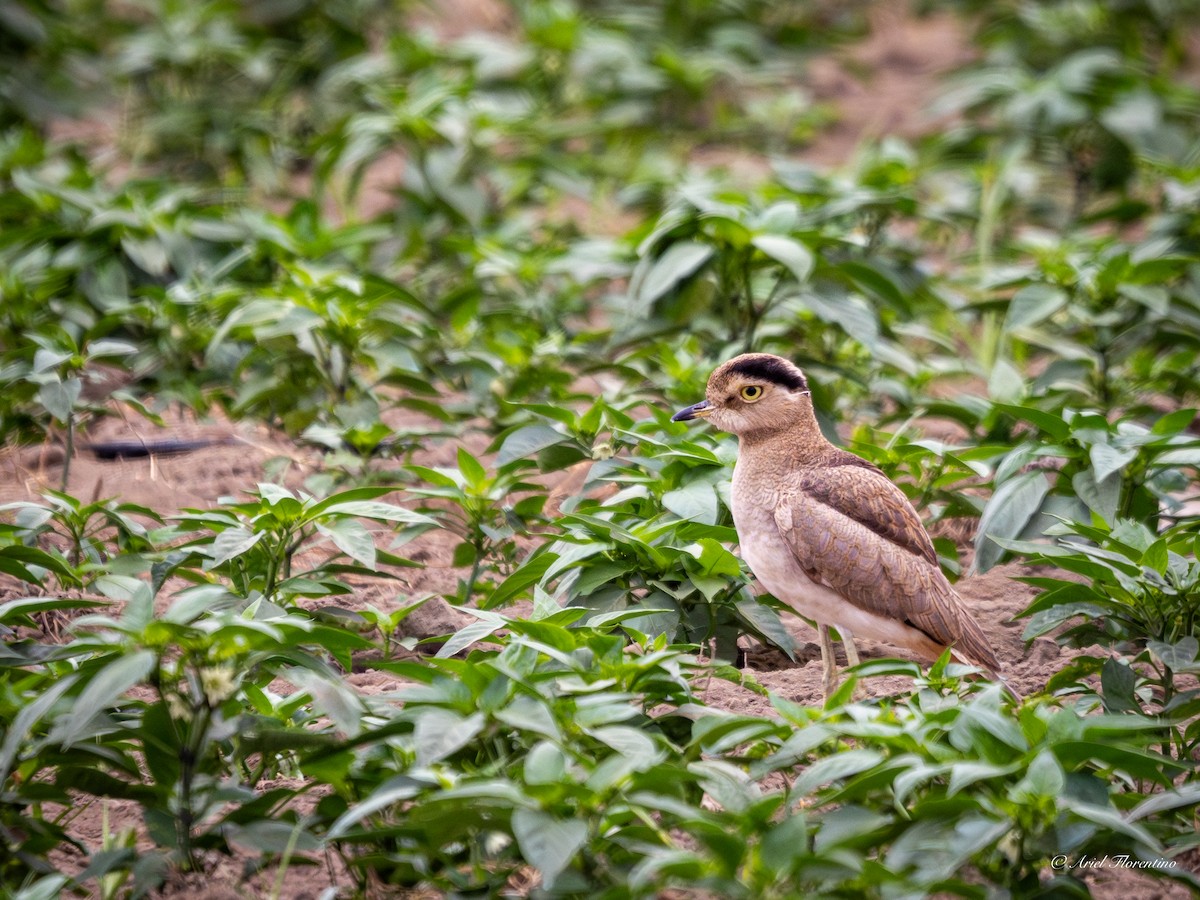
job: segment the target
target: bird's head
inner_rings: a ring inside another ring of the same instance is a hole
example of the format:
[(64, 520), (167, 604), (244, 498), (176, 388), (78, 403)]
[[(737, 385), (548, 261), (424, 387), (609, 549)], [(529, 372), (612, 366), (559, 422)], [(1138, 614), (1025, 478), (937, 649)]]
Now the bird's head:
[(706, 419), (719, 429), (742, 436), (754, 434), (766, 435), (791, 428), (798, 424), (813, 421), (813, 413), (807, 380), (799, 368), (787, 360), (770, 354), (755, 353), (741, 355), (720, 365), (709, 378), (706, 390), (706, 399), (679, 411), (673, 416), (672, 421), (687, 421), (699, 418)]

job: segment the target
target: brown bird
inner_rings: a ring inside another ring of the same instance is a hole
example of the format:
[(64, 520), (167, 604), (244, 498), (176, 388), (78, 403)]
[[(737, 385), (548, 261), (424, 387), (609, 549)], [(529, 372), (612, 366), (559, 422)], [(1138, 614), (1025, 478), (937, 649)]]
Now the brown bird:
[(739, 437), (739, 453), (732, 480), (732, 511), (742, 553), (756, 577), (772, 594), (818, 624), (827, 698), (837, 682), (829, 625), (839, 629), (851, 666), (858, 663), (852, 635), (886, 642), (933, 661), (949, 647), (955, 657), (995, 674), (1000, 666), (985, 635), (945, 577), (928, 534), (905, 494), (876, 466), (830, 443), (819, 430), (805, 374), (788, 360), (770, 354), (744, 354), (717, 367), (708, 381), (705, 399), (674, 414), (673, 422), (702, 418)]

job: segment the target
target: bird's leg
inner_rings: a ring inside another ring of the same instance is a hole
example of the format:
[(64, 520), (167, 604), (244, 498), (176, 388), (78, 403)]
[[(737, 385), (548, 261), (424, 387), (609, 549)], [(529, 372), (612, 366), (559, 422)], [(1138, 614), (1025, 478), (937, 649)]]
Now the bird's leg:
[[(854, 667), (860, 664), (861, 660), (857, 650), (852, 632), (839, 624), (838, 629), (843, 642), (848, 667)], [(866, 694), (862, 683), (860, 680), (855, 686), (852, 696), (855, 701), (865, 700)]]
[(837, 677), (836, 660), (829, 626), (822, 624), (818, 624), (818, 634), (821, 651), (824, 686), (824, 697), (827, 702), (837, 688)]
[(859, 665), (861, 661), (854, 640), (854, 636), (846, 627), (838, 625), (838, 630), (842, 639), (847, 659), (847, 667), (853, 667)]

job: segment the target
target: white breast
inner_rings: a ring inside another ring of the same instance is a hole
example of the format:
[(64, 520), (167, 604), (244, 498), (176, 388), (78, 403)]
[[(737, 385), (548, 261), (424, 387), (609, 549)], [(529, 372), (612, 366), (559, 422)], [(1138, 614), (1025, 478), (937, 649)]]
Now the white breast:
[(736, 468), (732, 496), (732, 509), (742, 555), (759, 581), (769, 592), (804, 616), (821, 624), (848, 629), (856, 636), (914, 649), (928, 645), (937, 653), (937, 649), (927, 636), (902, 622), (859, 608), (826, 585), (812, 581), (801, 568), (780, 533), (774, 517), (774, 509), (779, 497), (753, 496), (739, 490)]

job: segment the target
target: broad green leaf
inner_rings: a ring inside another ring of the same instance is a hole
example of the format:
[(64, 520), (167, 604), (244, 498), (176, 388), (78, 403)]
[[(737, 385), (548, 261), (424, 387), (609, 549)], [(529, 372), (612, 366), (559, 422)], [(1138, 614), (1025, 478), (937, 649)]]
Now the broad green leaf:
[(1062, 794), (1066, 784), (1066, 776), (1060, 763), (1049, 750), (1042, 750), (1031, 762), (1024, 777), (1009, 790), (1009, 796), (1014, 802), (1035, 804), (1044, 799), (1057, 800)]
[(124, 356), (130, 355), (137, 352), (138, 347), (130, 342), (113, 339), (101, 339), (90, 342), (86, 348), (87, 355), (94, 358)]
[(636, 287), (636, 297), (641, 304), (648, 306), (674, 289), (678, 284), (692, 275), (708, 262), (715, 253), (713, 247), (693, 242), (679, 242), (672, 245), (656, 260), (650, 266), (644, 277)]
[(524, 859), (541, 872), (543, 890), (552, 891), (557, 880), (589, 837), (587, 824), (579, 819), (561, 819), (540, 810), (521, 808), (514, 811), (512, 818), (513, 832)]
[(259, 483), (257, 486), (257, 491), (260, 497), (272, 506), (285, 501), (290, 501), (298, 504), (298, 500), (294, 493), (282, 486), (271, 483)]
[(1043, 411), (1034, 407), (1010, 404), (995, 404), (995, 408), (1019, 420), (1029, 422), (1043, 431), (1056, 441), (1065, 441), (1071, 437), (1071, 426), (1061, 416)]
[(1076, 472), (1071, 483), (1077, 495), (1087, 506), (1090, 510), (1100, 516), (1103, 521), (1110, 523), (1115, 522), (1120, 501), (1122, 485), (1120, 478), (1115, 474), (1099, 481), (1091, 470)]
[(1067, 293), (1060, 288), (1044, 284), (1031, 284), (1020, 289), (1011, 299), (1004, 325), (1005, 331), (1011, 332), (1040, 323), (1065, 307), (1069, 299)]
[(1161, 575), (1166, 573), (1170, 562), (1170, 557), (1166, 539), (1159, 539), (1144, 551), (1141, 560), (1141, 565), (1153, 570)]
[(535, 424), (522, 427), (510, 433), (503, 441), (496, 456), (496, 465), (501, 467), (517, 460), (530, 458), (542, 450), (566, 440), (565, 436), (553, 427), (543, 424)]
[(106, 661), (102, 669), (90, 679), (80, 694), (70, 713), (57, 722), (50, 737), (68, 747), (81, 740), (91, 737), (90, 731), (94, 724), (118, 698), (149, 675), (155, 663), (155, 655), (151, 650), (144, 649), (118, 655)]
[(337, 840), (347, 833), (352, 827), (377, 812), (394, 807), (416, 796), (426, 789), (425, 785), (408, 776), (400, 775), (392, 778), (380, 785), (362, 802), (350, 808), (335, 821), (327, 833), (327, 840)]
[(266, 532), (253, 532), (241, 526), (224, 530), (215, 537), (211, 546), (212, 557), (207, 564), (207, 568), (215, 568), (230, 560), (242, 555), (253, 547), (266, 536)]
[(714, 525), (719, 519), (719, 500), (712, 485), (702, 480), (696, 480), (678, 489), (665, 493), (662, 498), (663, 507), (683, 519)]
[(360, 733), (362, 719), (365, 711), (362, 699), (349, 684), (314, 670), (295, 667), (282, 674), (299, 688), (307, 692), (312, 698), (316, 709), (329, 717), (337, 728), (349, 737), (355, 737)]
[(786, 871), (794, 866), (795, 861), (808, 854), (808, 824), (802, 812), (797, 812), (773, 824), (763, 834), (760, 846), (760, 852), (763, 862), (769, 869)]
[(0, 783), (6, 783), (14, 763), (23, 744), (28, 740), (31, 729), (40, 720), (57, 704), (62, 697), (74, 685), (78, 675), (66, 675), (55, 682), (45, 691), (20, 708), (5, 730), (3, 743), (0, 747)]
[(1147, 648), (1166, 666), (1176, 672), (1196, 671), (1198, 660), (1200, 660), (1200, 641), (1194, 636), (1189, 635), (1172, 644), (1154, 640), (1147, 641)]
[(595, 728), (590, 731), (591, 735), (611, 748), (618, 753), (634, 761), (637, 770), (644, 771), (659, 763), (664, 755), (651, 738), (641, 730), (621, 725), (609, 725)]
[(487, 481), (487, 473), (485, 467), (463, 447), (459, 447), (457, 451), (457, 461), (459, 469), (462, 473), (468, 485), (478, 488), (484, 485)]
[(489, 636), (504, 626), (504, 620), (498, 617), (492, 618), (485, 618), (467, 625), (455, 633), (438, 651), (434, 658), (446, 658), (451, 657), (477, 642)]
[(1161, 852), (1161, 844), (1148, 830), (1139, 825), (1127, 820), (1115, 809), (1083, 803), (1073, 802), (1068, 798), (1064, 798), (1062, 805), (1079, 817), (1093, 824), (1138, 842), (1153, 853)]
[(1135, 694), (1137, 678), (1130, 666), (1122, 664), (1114, 657), (1110, 657), (1105, 663), (1101, 671), (1101, 684), (1105, 709), (1111, 713), (1133, 712), (1141, 714), (1142, 708)]
[[(990, 780), (1002, 778), (1018, 769), (1019, 763), (1015, 762), (1003, 765), (984, 762), (974, 762), (965, 761), (955, 763), (950, 766), (950, 778), (947, 790), (949, 797), (982, 780)], [(945, 767), (939, 767), (939, 771)]]
[(769, 257), (785, 266), (799, 284), (806, 282), (811, 275), (815, 265), (814, 255), (809, 248), (795, 239), (781, 235), (769, 234), (761, 234), (753, 237), (751, 243)]
[(79, 399), (82, 388), (82, 382), (77, 378), (69, 378), (64, 381), (57, 381), (44, 384), (39, 388), (38, 398), (43, 407), (56, 419), (61, 422), (66, 422), (71, 416)]
[(840, 272), (848, 276), (863, 290), (884, 300), (898, 310), (905, 310), (909, 308), (904, 292), (895, 279), (881, 271), (872, 264), (851, 260), (840, 260), (837, 265)]
[(554, 784), (564, 780), (567, 770), (567, 759), (562, 750), (555, 744), (547, 740), (543, 740), (534, 745), (526, 756), (524, 766), (525, 780), (527, 784)]
[(1089, 449), (1089, 457), (1091, 461), (1094, 477), (1097, 482), (1102, 482), (1111, 475), (1120, 471), (1137, 457), (1137, 449), (1119, 450), (1105, 443), (1095, 443)]
[(32, 624), (29, 618), (32, 614), (57, 610), (85, 609), (108, 605), (104, 601), (78, 598), (40, 597), (27, 597), (11, 600), (0, 604), (0, 624), (10, 624), (15, 623)]
[(1171, 809), (1175, 809), (1183, 806), (1195, 806), (1200, 808), (1200, 784), (1194, 783), (1184, 784), (1173, 790), (1168, 790), (1151, 796), (1137, 805), (1128, 815), (1128, 821), (1136, 821)]
[(259, 820), (245, 825), (229, 822), (222, 825), (222, 832), (232, 843), (251, 853), (266, 854), (280, 854), (296, 852), (311, 852), (321, 850), (322, 842), (298, 822)]
[(822, 785), (858, 774), (879, 765), (884, 759), (883, 755), (877, 751), (863, 748), (841, 752), (819, 759), (802, 772), (795, 782), (792, 789), (794, 797), (806, 796)]
[(562, 734), (551, 710), (543, 698), (522, 695), (515, 698), (505, 707), (497, 710), (493, 713), (496, 719), (514, 728), (540, 735), (553, 740), (562, 740)]
[(483, 713), (477, 712), (465, 717), (449, 710), (436, 708), (421, 708), (418, 713), (413, 735), (417, 764), (422, 767), (441, 761), (464, 747), (476, 738), (487, 724)]
[(756, 597), (743, 597), (735, 602), (735, 607), (740, 617), (760, 635), (782, 651), (791, 659), (795, 660), (796, 643), (794, 637), (784, 624), (778, 612)]
[(376, 564), (376, 548), (373, 536), (358, 519), (340, 518), (324, 523), (315, 523), (318, 532), (329, 538), (336, 547), (348, 556), (368, 568), (374, 569)]
[(976, 556), (974, 567), (980, 572), (987, 572), (1001, 557), (1005, 549), (992, 538), (1012, 539), (1017, 538), (1036, 514), (1049, 491), (1050, 485), (1044, 473), (1036, 470), (1013, 476), (999, 486), (985, 507), (980, 520), (976, 542)]
[(373, 520), (391, 522), (407, 525), (416, 525), (439, 526), (438, 521), (432, 517), (395, 504), (380, 501), (364, 500), (348, 500), (331, 504), (321, 510), (319, 514), (314, 515), (314, 508), (307, 511), (306, 518), (312, 520), (336, 516), (356, 516)]
[(1022, 374), (1011, 362), (1003, 358), (998, 358), (993, 365), (988, 381), (988, 396), (998, 401), (1009, 403), (1015, 402), (1021, 398), (1025, 391), (1026, 383)]

